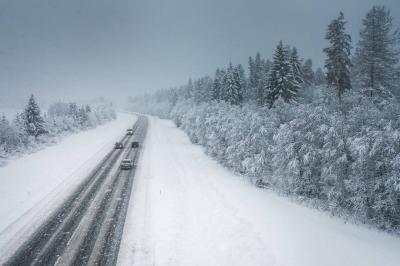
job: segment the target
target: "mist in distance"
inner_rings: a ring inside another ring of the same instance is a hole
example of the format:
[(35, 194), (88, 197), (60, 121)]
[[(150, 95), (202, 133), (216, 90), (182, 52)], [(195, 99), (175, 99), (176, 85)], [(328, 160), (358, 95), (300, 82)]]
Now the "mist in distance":
[(0, 4), (0, 105), (4, 107), (23, 105), (31, 93), (35, 94), (42, 105), (59, 100), (77, 100), (88, 101), (103, 95), (117, 103), (123, 103), (129, 95), (134, 95), (183, 84), (191, 77), (195, 78), (208, 74), (212, 75), (216, 67), (224, 67), (231, 61), (236, 64), (242, 63), (246, 69), (248, 57), (259, 51), (264, 56), (270, 58), (279, 40), (297, 47), (301, 56), (313, 59), (314, 67), (323, 66), (324, 56), (322, 49), (327, 46), (324, 36), (328, 24), (342, 10), (346, 18), (348, 31), (356, 44), (363, 17), (373, 5), (386, 5), (391, 10), (395, 25), (400, 25), (400, 0), (340, 0), (334, 1), (322, 0), (287, 0), (259, 1), (217, 0), (191, 1), (179, 0), (159, 1), (151, 0), (141, 1), (119, 0), (36, 0), (3, 0)]

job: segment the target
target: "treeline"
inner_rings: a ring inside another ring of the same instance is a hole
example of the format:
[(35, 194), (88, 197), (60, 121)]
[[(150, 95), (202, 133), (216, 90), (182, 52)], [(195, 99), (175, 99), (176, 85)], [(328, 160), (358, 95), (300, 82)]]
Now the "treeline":
[(326, 55), (325, 72), (321, 69), (313, 70), (312, 60), (301, 60), (296, 49), (279, 42), (271, 60), (261, 58), (260, 54), (249, 58), (248, 75), (241, 65), (230, 65), (225, 69), (217, 69), (214, 78), (206, 76), (196, 80), (190, 80), (186, 85), (132, 98), (131, 103), (133, 110), (152, 114), (171, 119), (188, 134), (192, 142), (202, 145), (208, 154), (233, 171), (246, 176), (257, 185), (270, 187), (277, 191), (311, 203), (336, 215), (340, 215), (393, 232), (400, 233), (400, 95), (399, 32), (394, 26), (390, 12), (386, 7), (374, 6), (364, 18), (359, 41), (353, 50), (350, 36), (346, 31), (346, 23), (343, 12), (328, 25), (326, 36), (330, 46), (324, 49)]
[(69, 103), (59, 102), (52, 104), (49, 108), (47, 113), (42, 114), (40, 109), (33, 95), (31, 95), (27, 104), (23, 112), (16, 114), (15, 118), (10, 122), (3, 113), (0, 122), (0, 158), (7, 158), (18, 153), (22, 153), (39, 148), (44, 144), (54, 141), (59, 136), (95, 127), (106, 122), (116, 118), (116, 114), (112, 105), (108, 104), (103, 104), (92, 107), (88, 105), (80, 106), (73, 102)]

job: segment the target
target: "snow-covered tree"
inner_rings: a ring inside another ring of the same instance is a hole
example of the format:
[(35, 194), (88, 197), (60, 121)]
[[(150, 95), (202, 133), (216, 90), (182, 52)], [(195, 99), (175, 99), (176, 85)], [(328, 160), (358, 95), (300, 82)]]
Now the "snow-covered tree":
[(81, 106), (78, 111), (78, 121), (79, 125), (83, 128), (85, 128), (89, 126), (89, 116), (84, 106)]
[(341, 101), (342, 95), (345, 91), (351, 89), (350, 72), (351, 63), (350, 59), (351, 51), (351, 36), (346, 33), (344, 14), (341, 11), (339, 17), (335, 19), (329, 24), (327, 33), (326, 34), (326, 39), (330, 42), (331, 46), (323, 50), (327, 54), (327, 58), (325, 62), (325, 66), (327, 70), (327, 74), (326, 78), (328, 87), (333, 87), (336, 91), (340, 102)]
[(192, 79), (190, 78), (186, 86), (185, 87), (184, 96), (183, 94), (184, 98), (189, 99), (193, 99), (194, 97), (194, 87)]
[(264, 70), (264, 61), (261, 57), (260, 53), (258, 52), (254, 60), (253, 59), (252, 57), (249, 57), (249, 79), (248, 84), (245, 95), (246, 100), (254, 101), (257, 102), (260, 96), (260, 91), (262, 91), (261, 82)]
[(316, 86), (325, 84), (326, 78), (325, 80), (325, 75), (323, 71), (320, 67), (318, 67), (315, 72), (314, 78), (314, 82)]
[(89, 105), (86, 105), (85, 108), (86, 113), (91, 113), (92, 111)]
[(221, 98), (222, 83), (225, 72), (223, 69), (219, 69), (219, 67), (216, 71), (213, 82), (212, 87), (212, 99), (215, 100), (220, 100)]
[(244, 94), (244, 91), (248, 90), (247, 89), (247, 81), (244, 68), (243, 67), (240, 63), (238, 66), (237, 64), (237, 69), (239, 76), (239, 78), (242, 90), (242, 94)]
[(281, 40), (276, 49), (274, 55), (273, 65), (272, 65), (269, 77), (268, 83), (268, 87), (264, 90), (267, 94), (265, 100), (264, 98), (264, 103), (269, 105), (271, 108), (273, 104), (277, 99), (281, 99), (285, 102), (289, 102), (295, 99), (297, 92), (300, 87), (300, 85), (294, 76), (292, 67), (290, 61), (290, 55), (287, 47), (284, 46)]
[(47, 132), (45, 128), (45, 122), (42, 116), (41, 117), (40, 109), (38, 105), (35, 100), (34, 95), (31, 95), (28, 102), (23, 114), (24, 123), (24, 127), (28, 135), (32, 136), (37, 137), (40, 135), (44, 134)]
[(360, 39), (358, 43), (355, 56), (354, 71), (358, 82), (365, 88), (369, 88), (369, 92), (370, 96), (381, 87), (392, 89), (397, 86), (396, 81), (397, 64), (399, 61), (399, 49), (398, 51), (396, 36), (397, 32), (394, 28), (393, 19), (390, 13), (390, 10), (383, 6), (374, 6), (367, 14), (363, 21), (363, 27), (360, 33)]
[(228, 68), (223, 78), (221, 95), (221, 99), (228, 103), (233, 104), (241, 104), (242, 102), (242, 90), (240, 82), (240, 78), (239, 71), (237, 67), (233, 67), (232, 63), (230, 63)]
[(307, 59), (302, 66), (303, 78), (304, 84), (305, 86), (309, 86), (315, 84), (315, 75), (313, 70), (312, 61), (311, 59)]
[(213, 96), (212, 80), (209, 76), (205, 76), (193, 82), (194, 90), (193, 94), (194, 96), (194, 100), (199, 103), (200, 102), (206, 102), (211, 100)]
[(292, 68), (293, 76), (296, 81), (299, 85), (303, 84), (304, 80), (304, 75), (300, 60), (298, 54), (297, 50), (294, 46), (290, 52), (290, 56), (289, 60)]

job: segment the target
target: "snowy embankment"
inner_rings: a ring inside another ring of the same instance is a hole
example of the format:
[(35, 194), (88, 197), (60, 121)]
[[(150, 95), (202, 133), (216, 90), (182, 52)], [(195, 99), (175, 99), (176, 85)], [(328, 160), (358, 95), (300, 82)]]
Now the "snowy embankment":
[(57, 144), (39, 151), (14, 160), (10, 160), (8, 164), (0, 169), (0, 257), (4, 247), (11, 248), (21, 242), (22, 238), (34, 230), (49, 214), (67, 195), (73, 191), (76, 187), (112, 148), (115, 141), (123, 137), (126, 129), (132, 126), (136, 118), (131, 114), (119, 113), (117, 119), (92, 129), (66, 137)]
[(325, 213), (294, 204), (270, 191), (257, 188), (242, 178), (234, 175), (205, 155), (201, 147), (191, 144), (188, 137), (170, 121), (151, 118), (145, 146), (135, 179), (134, 188), (120, 251), (119, 265), (286, 265), (290, 266), (351, 265), (373, 266), (384, 265), (398, 265), (400, 258), (400, 239), (377, 231), (345, 223), (339, 219), (330, 217)]

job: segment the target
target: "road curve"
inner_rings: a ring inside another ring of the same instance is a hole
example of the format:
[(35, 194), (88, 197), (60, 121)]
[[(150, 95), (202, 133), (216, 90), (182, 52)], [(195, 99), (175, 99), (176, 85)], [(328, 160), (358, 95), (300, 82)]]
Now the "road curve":
[(20, 265), (116, 265), (117, 258), (134, 177), (136, 167), (132, 170), (120, 170), (119, 165), (123, 158), (132, 158), (136, 166), (139, 158), (141, 148), (134, 148), (130, 145), (132, 141), (137, 141), (142, 145), (147, 131), (148, 119), (144, 116), (140, 116), (133, 126), (134, 135), (125, 135), (121, 141), (125, 148), (121, 150), (114, 149), (108, 153), (77, 190), (69, 196), (65, 202), (58, 208), (50, 218), (43, 223), (29, 239), (18, 248), (5, 264), (9, 266)]

